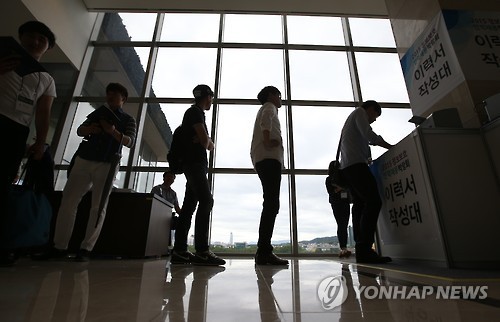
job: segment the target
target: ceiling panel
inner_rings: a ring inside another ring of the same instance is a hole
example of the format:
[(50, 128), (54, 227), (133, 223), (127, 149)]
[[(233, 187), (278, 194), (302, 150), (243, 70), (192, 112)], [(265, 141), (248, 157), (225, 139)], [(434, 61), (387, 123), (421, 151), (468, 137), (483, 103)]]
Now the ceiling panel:
[(206, 12), (208, 11), (271, 13), (326, 14), (364, 16), (387, 16), (387, 12), (385, 0), (273, 0), (254, 0), (250, 1), (240, 0), (132, 0), (83, 0), (88, 9), (95, 11), (109, 10), (124, 11), (160, 11), (164, 10), (185, 11), (197, 11)]

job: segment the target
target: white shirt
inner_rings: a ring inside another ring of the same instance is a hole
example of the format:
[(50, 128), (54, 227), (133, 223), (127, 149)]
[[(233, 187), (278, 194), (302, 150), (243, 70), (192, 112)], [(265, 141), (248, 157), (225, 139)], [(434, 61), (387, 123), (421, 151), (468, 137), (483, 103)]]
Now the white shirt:
[(371, 159), (371, 150), (368, 144), (375, 145), (382, 141), (382, 137), (373, 132), (369, 122), (368, 115), (363, 107), (358, 107), (349, 115), (343, 127), (341, 135), (341, 151), (340, 168), (342, 169), (355, 164), (362, 163), (368, 163)]
[[(26, 75), (23, 78), (13, 71), (0, 75), (0, 114), (1, 114), (16, 122), (26, 126), (29, 126), (33, 117), (38, 99), (43, 95), (56, 97), (56, 90), (53, 78), (47, 72), (37, 72)], [(20, 95), (23, 99), (21, 100), (17, 99)]]
[[(280, 123), (278, 115), (278, 110), (276, 106), (270, 102), (266, 102), (259, 110), (257, 114), (254, 126), (250, 155), (254, 168), (256, 163), (265, 159), (274, 159), (279, 161), (283, 167), (284, 161), (284, 155), (283, 140), (282, 140)], [(270, 139), (279, 141), (281, 145), (271, 148), (265, 148), (264, 143), (263, 131), (267, 129), (270, 133)]]

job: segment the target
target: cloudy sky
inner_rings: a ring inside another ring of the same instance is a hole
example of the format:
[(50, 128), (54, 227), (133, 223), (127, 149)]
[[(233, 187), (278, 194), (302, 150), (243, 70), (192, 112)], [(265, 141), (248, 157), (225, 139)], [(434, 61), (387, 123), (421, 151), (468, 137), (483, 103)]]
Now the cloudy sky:
[[(315, 101), (353, 101), (346, 52), (333, 51), (290, 50), (290, 71), (291, 93), (285, 93), (284, 50), (274, 49), (225, 48), (222, 53), (220, 85), (218, 97), (254, 99), (261, 88), (272, 84), (281, 90), (284, 99)], [(325, 169), (334, 158), (342, 125), (353, 108), (329, 106), (293, 106), (289, 111), (286, 103), (279, 111), (285, 143), (289, 145), (287, 125), (292, 121), (296, 169)], [(212, 222), (212, 242), (229, 242), (232, 233), (234, 242), (256, 242), (262, 200), (261, 186), (256, 174), (216, 174), (214, 178), (214, 204)], [(214, 88), (217, 52), (215, 48), (160, 48), (152, 84), (157, 97), (191, 98), (192, 87), (203, 82)], [(215, 167), (247, 169), (252, 168), (249, 153), (253, 125), (259, 105), (218, 105), (218, 126)], [(336, 226), (324, 184), (325, 175), (298, 175), (295, 179), (296, 187), (298, 239), (303, 240), (336, 235)], [(397, 54), (387, 53), (355, 53), (363, 98), (395, 103), (409, 103)], [(281, 16), (226, 15), (224, 42), (282, 44)], [(166, 14), (161, 41), (217, 42), (219, 14)], [(296, 17), (287, 17), (290, 44), (342, 46), (344, 42), (340, 18), (326, 17)], [(395, 47), (388, 19), (350, 19), (354, 45), (364, 46)], [(415, 126), (407, 122), (411, 116), (411, 110), (385, 110), (382, 115), (371, 127), (391, 143), (396, 143), (411, 132)], [(151, 41), (156, 14), (120, 14), (133, 41)], [(281, 209), (277, 219), (273, 241), (290, 240), (289, 181), (285, 174), (282, 178)], [(179, 125), (188, 105), (162, 104), (162, 108), (172, 129)], [(182, 202), (184, 192), (185, 178), (180, 174), (173, 186)], [(147, 63), (147, 49), (138, 51), (144, 67)], [(380, 156), (385, 149), (372, 147), (373, 158)], [(214, 120), (210, 109), (206, 114), (209, 129)], [(155, 184), (161, 183), (161, 173), (155, 176)]]

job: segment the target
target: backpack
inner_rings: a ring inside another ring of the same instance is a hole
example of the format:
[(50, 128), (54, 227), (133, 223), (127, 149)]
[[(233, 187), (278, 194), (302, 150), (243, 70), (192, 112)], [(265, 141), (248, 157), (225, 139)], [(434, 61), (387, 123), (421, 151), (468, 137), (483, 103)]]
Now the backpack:
[(181, 124), (174, 131), (171, 144), (170, 149), (167, 155), (167, 162), (168, 160), (170, 170), (175, 174), (183, 174), (183, 161), (185, 157), (187, 145), (185, 131)]

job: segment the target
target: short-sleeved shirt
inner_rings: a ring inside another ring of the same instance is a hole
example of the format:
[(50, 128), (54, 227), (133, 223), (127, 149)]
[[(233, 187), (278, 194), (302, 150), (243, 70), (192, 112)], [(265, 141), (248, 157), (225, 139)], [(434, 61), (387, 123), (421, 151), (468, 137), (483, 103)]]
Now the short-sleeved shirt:
[[(283, 167), (284, 161), (284, 150), (282, 138), (280, 122), (279, 120), (277, 107), (270, 102), (266, 102), (259, 110), (257, 114), (254, 126), (250, 155), (254, 168), (256, 163), (265, 159), (273, 159), (279, 161)], [(281, 145), (271, 148), (265, 148), (264, 143), (263, 130), (268, 130), (270, 133), (270, 139), (279, 141)]]
[(187, 130), (187, 134), (190, 138), (190, 143), (186, 149), (185, 154), (184, 163), (188, 164), (193, 163), (197, 163), (208, 164), (207, 153), (205, 148), (199, 143), (192, 143), (193, 139), (197, 134), (194, 128), (194, 124), (203, 124), (203, 125), (208, 136), (208, 132), (205, 119), (205, 113), (199, 106), (193, 105), (187, 109), (185, 113), (182, 122), (182, 126)]
[[(16, 122), (25, 126), (29, 127), (35, 112), (36, 105), (38, 100), (41, 96), (45, 96), (56, 97), (56, 90), (53, 78), (46, 72), (37, 72), (26, 75), (22, 77), (15, 72), (11, 71), (4, 74), (0, 75), (0, 114), (1, 114)], [(24, 99), (21, 100), (17, 99), (20, 97)]]
[(153, 193), (160, 196), (175, 206), (178, 206), (178, 200), (176, 192), (170, 187), (164, 187), (162, 183), (161, 185), (154, 186), (151, 191)]
[(368, 163), (371, 158), (371, 152), (369, 144), (373, 145), (378, 143), (383, 139), (373, 131), (370, 125), (367, 112), (363, 107), (357, 107), (348, 117), (341, 132), (341, 160), (340, 158), (341, 170), (349, 166), (360, 163)]

